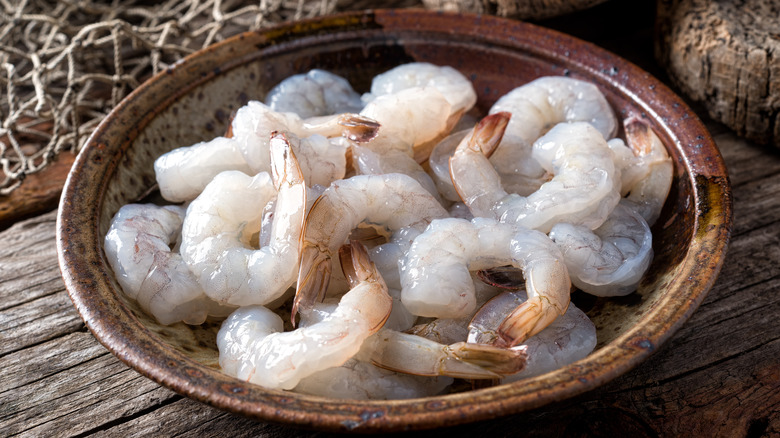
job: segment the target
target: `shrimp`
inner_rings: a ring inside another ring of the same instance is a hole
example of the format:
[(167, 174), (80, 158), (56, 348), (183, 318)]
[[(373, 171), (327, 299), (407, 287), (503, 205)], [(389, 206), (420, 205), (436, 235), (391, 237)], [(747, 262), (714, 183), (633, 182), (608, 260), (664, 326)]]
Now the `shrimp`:
[(143, 310), (155, 317), (160, 324), (167, 325), (180, 321), (195, 325), (205, 322), (208, 316), (225, 317), (232, 311), (233, 307), (221, 306), (206, 295), (178, 253), (170, 249), (178, 240), (185, 209), (177, 206), (162, 207), (151, 204), (129, 204), (122, 207), (113, 218), (104, 240), (106, 256), (122, 289), (128, 297), (137, 301)]
[(229, 316), (220, 329), (217, 338), (221, 366), (225, 372), (238, 378), (269, 388), (293, 389), (303, 378), (325, 369), (341, 365), (358, 352), (365, 339), (378, 331), (387, 319), (392, 307), (392, 300), (382, 279), (362, 245), (353, 242), (341, 256), (343, 266), (352, 288), (342, 297), (334, 311), (319, 322), (288, 332), (282, 332), (283, 324), (281, 317), (262, 306), (242, 307)]
[[(296, 159), (284, 134), (278, 133), (271, 137), (272, 176), (262, 172), (252, 178), (240, 172), (230, 171), (220, 173), (189, 206), (183, 226), (181, 254), (207, 294), (218, 302), (236, 305), (266, 304), (280, 297), (295, 281), (298, 262), (298, 243), (301, 235), (306, 205), (306, 187)], [(250, 246), (253, 236), (258, 233), (263, 214), (263, 206), (276, 197), (276, 206), (273, 217), (270, 243), (258, 250)]]
[[(539, 375), (562, 367), (584, 358), (595, 348), (597, 341), (596, 328), (584, 312), (570, 303), (565, 313), (540, 332), (524, 341), (522, 345), (527, 349), (528, 358), (524, 368), (520, 372), (503, 378), (501, 383), (507, 383)], [(490, 344), (499, 340), (498, 328), (510, 310), (525, 302), (527, 298), (524, 291), (502, 293), (490, 301), (479, 310), (470, 323), (468, 342), (476, 342)]]
[(367, 340), (364, 348), (370, 351), (370, 359), (373, 364), (389, 370), (422, 376), (446, 376), (471, 379), (495, 379), (505, 375), (514, 374), (522, 369), (527, 358), (525, 348), (502, 348), (489, 345), (462, 342), (446, 345), (415, 335), (384, 329)]
[(306, 73), (290, 76), (279, 83), (266, 95), (265, 102), (272, 110), (279, 112), (290, 112), (295, 113), (302, 118), (306, 118), (343, 113), (355, 113), (360, 111), (363, 106), (360, 96), (352, 87), (347, 80), (335, 74), (319, 69), (313, 69)]
[(449, 66), (437, 66), (429, 63), (419, 62), (414, 62), (398, 66), (373, 78), (371, 86), (371, 92), (363, 96), (363, 100), (371, 101), (379, 96), (393, 94), (406, 89), (416, 87), (432, 87), (438, 90), (447, 100), (451, 104), (452, 112), (463, 114), (472, 108), (478, 99), (472, 84), (462, 73)]
[(447, 211), (417, 181), (403, 174), (386, 174), (382, 175), (361, 175), (334, 182), (317, 200), (307, 215), (304, 234), (300, 248), (300, 267), (295, 300), (293, 306), (293, 316), (300, 310), (307, 310), (315, 302), (321, 300), (328, 287), (328, 282), (331, 275), (331, 259), (356, 226), (363, 222), (384, 227), (393, 233), (407, 227), (422, 229), (433, 219), (447, 216)]
[(554, 243), (543, 233), (503, 223), (487, 218), (476, 218), (471, 221), (453, 218), (433, 220), (426, 230), (415, 239), (402, 264), (401, 277), (402, 287), (402, 302), (413, 314), (443, 318), (458, 318), (474, 312), (476, 305), (474, 286), (469, 272), (497, 266), (511, 265), (523, 270), (530, 299), (517, 308), (501, 325), (502, 335), (510, 347), (539, 332), (565, 311), (569, 303), (570, 279), (560, 251)]
[(431, 396), (442, 393), (445, 389), (453, 383), (454, 379), (446, 376), (428, 377), (400, 373), (384, 369), (367, 362), (352, 358), (339, 367), (328, 368), (313, 374), (301, 380), (294, 390), (296, 392), (333, 398), (366, 400), (373, 399), (384, 400), (417, 398)]
[(270, 134), (277, 131), (286, 131), (288, 139), (293, 143), (293, 151), (300, 159), (304, 177), (309, 185), (320, 184), (325, 185), (345, 175), (347, 146), (334, 138), (344, 136), (358, 143), (368, 141), (376, 136), (380, 126), (374, 121), (355, 114), (343, 114), (313, 119), (303, 119), (292, 113), (275, 112), (261, 102), (252, 101), (238, 110), (231, 123), (230, 134), (213, 140), (175, 149), (159, 157), (154, 164), (155, 174), (162, 196), (170, 202), (190, 201), (199, 195), (208, 183), (221, 171), (236, 170), (253, 175), (260, 172), (271, 170), (269, 144)]
[(532, 146), (536, 140), (557, 124), (563, 122), (588, 122), (606, 139), (613, 138), (617, 130), (617, 121), (613, 111), (603, 95), (595, 85), (588, 82), (566, 77), (551, 76), (539, 78), (516, 88), (500, 98), (489, 110), (489, 114), (508, 112), (513, 115), (507, 127), (501, 147), (497, 149), (491, 160), (505, 187), (513, 192), (526, 196), (536, 190), (546, 179), (546, 169), (533, 157)]
[(397, 150), (390, 150), (380, 154), (367, 147), (355, 144), (351, 148), (353, 160), (353, 164), (356, 168), (357, 174), (364, 175), (376, 175), (390, 173), (403, 173), (413, 178), (439, 201), (440, 195), (436, 185), (433, 180), (418, 162), (413, 158), (405, 153)]
[(636, 210), (635, 203), (623, 198), (600, 227), (592, 231), (586, 227), (560, 223), (552, 227), (549, 236), (560, 248), (574, 285), (584, 291), (597, 296), (622, 296), (633, 292), (652, 261), (652, 233), (646, 221)]
[(628, 144), (647, 170), (643, 178), (639, 178), (637, 182), (630, 187), (627, 199), (631, 201), (637, 206), (637, 210), (649, 225), (653, 225), (659, 217), (664, 204), (670, 190), (674, 171), (672, 162), (662, 142), (648, 124), (637, 118), (633, 118), (626, 121), (624, 125)]
[[(613, 154), (603, 136), (588, 123), (577, 122), (558, 124), (533, 144), (533, 157), (555, 176), (536, 191), (526, 197), (504, 191), (497, 173), (485, 155), (486, 150), (467, 138), (461, 143), (450, 161), (452, 180), (462, 199), (475, 216), (493, 217), (502, 221), (546, 232), (557, 222), (566, 222), (581, 225), (594, 229), (601, 225), (619, 200), (620, 179), (615, 169)], [(506, 113), (497, 113), (483, 120), (485, 129), (490, 133), (494, 125), (500, 128), (501, 124), (492, 122), (492, 117), (504, 118)]]

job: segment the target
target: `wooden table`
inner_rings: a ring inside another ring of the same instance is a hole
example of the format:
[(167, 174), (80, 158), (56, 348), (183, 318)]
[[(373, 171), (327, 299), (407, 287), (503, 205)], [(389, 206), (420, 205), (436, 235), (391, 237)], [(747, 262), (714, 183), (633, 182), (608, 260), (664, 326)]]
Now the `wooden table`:
[[(706, 121), (727, 163), (733, 188), (734, 212), (733, 237), (723, 269), (715, 286), (688, 322), (646, 362), (602, 387), (578, 397), (526, 413), (437, 432), (451, 436), (514, 436), (522, 433), (533, 436), (780, 436), (780, 263), (780, 150), (755, 145), (739, 138), (720, 125)], [(321, 436), (325, 434), (247, 420), (193, 401), (160, 386), (124, 365), (97, 342), (85, 327), (67, 295), (58, 269), (55, 241), (55, 211), (20, 221), (0, 233), (0, 436), (85, 436), (89, 435), (120, 436)], [(652, 57), (653, 2), (642, 2), (637, 15), (633, 7), (610, 2), (591, 10), (542, 23), (592, 41), (623, 56), (663, 79)]]

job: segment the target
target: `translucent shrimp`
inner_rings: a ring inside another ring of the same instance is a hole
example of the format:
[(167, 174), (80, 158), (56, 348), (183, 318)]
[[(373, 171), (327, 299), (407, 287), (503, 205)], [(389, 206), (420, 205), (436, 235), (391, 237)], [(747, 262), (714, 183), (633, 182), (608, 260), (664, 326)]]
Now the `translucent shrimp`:
[[(503, 378), (501, 383), (507, 383), (535, 376), (563, 367), (583, 358), (592, 352), (596, 345), (597, 339), (595, 326), (581, 310), (570, 304), (565, 313), (540, 332), (524, 341), (522, 345), (527, 349), (528, 358), (524, 369), (517, 373)], [(468, 341), (491, 344), (499, 340), (498, 328), (511, 310), (527, 300), (524, 290), (515, 292), (505, 292), (497, 296), (481, 308), (471, 321)]]
[(586, 227), (562, 223), (554, 225), (548, 236), (560, 247), (574, 285), (583, 291), (599, 296), (622, 296), (633, 292), (652, 261), (652, 234), (650, 228), (644, 219), (636, 210), (636, 205), (625, 199), (619, 203), (600, 227), (592, 231)]
[(320, 196), (307, 215), (305, 229), (300, 249), (300, 271), (298, 277), (297, 290), (293, 308), (293, 316), (299, 310), (305, 310), (324, 296), (331, 273), (331, 258), (346, 241), (354, 228), (363, 222), (383, 227), (392, 233), (407, 227), (422, 229), (433, 219), (447, 216), (447, 211), (417, 181), (403, 174), (385, 174), (381, 175), (362, 175), (335, 182)]
[(511, 191), (525, 196), (534, 191), (545, 179), (545, 168), (532, 157), (532, 144), (555, 125), (562, 122), (588, 122), (606, 139), (613, 138), (617, 130), (617, 121), (613, 111), (598, 87), (591, 83), (567, 77), (551, 76), (539, 78), (516, 88), (500, 98), (489, 110), (489, 114), (508, 112), (513, 115), (507, 127), (501, 147), (497, 149), (491, 160), (505, 186)]
[(376, 175), (388, 173), (403, 173), (413, 178), (439, 201), (440, 199), (440, 194), (433, 180), (418, 162), (405, 153), (397, 150), (391, 150), (384, 153), (380, 154), (367, 147), (355, 144), (351, 149), (353, 160), (353, 166), (356, 167), (357, 174), (364, 175)]
[[(504, 191), (497, 173), (485, 156), (485, 149), (467, 138), (461, 143), (450, 161), (452, 180), (462, 199), (475, 216), (493, 217), (502, 221), (546, 232), (557, 222), (566, 222), (581, 225), (594, 229), (601, 225), (619, 200), (620, 179), (615, 169), (613, 153), (600, 133), (587, 123), (560, 123), (533, 144), (533, 157), (555, 176), (536, 191), (526, 197)], [(496, 113), (482, 121), (491, 121), (491, 117), (504, 118), (506, 113)], [(485, 123), (489, 135), (493, 125), (500, 127), (500, 123)]]
[(342, 259), (352, 287), (341, 299), (335, 310), (319, 322), (288, 332), (282, 332), (283, 322), (279, 316), (262, 306), (241, 307), (223, 323), (217, 337), (221, 366), (225, 372), (238, 378), (270, 388), (293, 389), (303, 378), (325, 369), (341, 365), (358, 352), (365, 339), (375, 333), (381, 328), (391, 311), (392, 301), (383, 280), (374, 267), (362, 245), (353, 244)]
[(113, 218), (105, 240), (105, 250), (107, 258), (124, 293), (138, 302), (142, 309), (153, 316), (164, 326), (180, 321), (195, 325), (203, 323), (209, 315), (221, 317), (229, 314), (234, 307), (221, 306), (207, 297), (179, 254), (170, 249), (178, 242), (185, 209), (177, 206), (162, 207), (151, 204), (129, 204), (122, 207)]
[(472, 84), (462, 73), (449, 66), (437, 66), (429, 63), (419, 62), (414, 62), (398, 66), (373, 78), (370, 93), (363, 96), (363, 100), (370, 101), (379, 96), (393, 94), (406, 89), (416, 87), (432, 87), (440, 91), (450, 104), (454, 113), (464, 113), (473, 107), (478, 99)]
[(375, 136), (379, 127), (374, 121), (354, 114), (344, 114), (315, 119), (303, 119), (292, 113), (275, 112), (261, 102), (252, 101), (238, 110), (231, 123), (230, 134), (213, 140), (175, 149), (159, 157), (154, 164), (155, 174), (162, 196), (173, 203), (193, 200), (218, 173), (228, 170), (236, 170), (252, 175), (264, 171), (269, 172), (271, 168), (269, 147), (271, 132), (286, 131), (294, 152), (299, 158), (303, 174), (309, 185), (319, 184), (326, 185), (335, 179), (342, 178), (346, 171), (346, 144), (334, 140), (342, 135), (359, 142), (368, 141)]
[(373, 364), (389, 370), (422, 376), (446, 376), (471, 379), (493, 379), (516, 373), (522, 369), (527, 358), (524, 348), (511, 349), (496, 347), (489, 345), (460, 342), (448, 345), (439, 343), (419, 336), (383, 329), (366, 341), (365, 349), (370, 352), (370, 359)]
[(375, 138), (366, 143), (366, 146), (381, 154), (391, 150), (397, 150), (415, 158), (420, 163), (428, 159), (431, 149), (437, 142), (447, 135), (457, 121), (458, 115), (452, 111), (452, 107), (443, 94), (434, 87), (412, 87), (390, 94), (380, 96), (368, 103), (359, 114), (380, 123), (381, 128)]
[(526, 288), (531, 298), (513, 311), (501, 327), (502, 335), (509, 346), (514, 345), (539, 332), (565, 311), (568, 305), (571, 282), (559, 248), (542, 232), (525, 229), (486, 218), (476, 218), (471, 221), (460, 219), (448, 218), (433, 221), (425, 231), (415, 239), (402, 264), (401, 277), (402, 287), (402, 302), (413, 314), (443, 318), (458, 318), (474, 312), (476, 304), (474, 286), (469, 272), (497, 266), (512, 265), (522, 270), (526, 280)]
[[(296, 280), (298, 261), (298, 243), (301, 235), (306, 205), (306, 189), (302, 174), (288, 142), (283, 134), (274, 134), (271, 140), (273, 176), (263, 172), (251, 178), (240, 172), (224, 172), (218, 175), (190, 205), (183, 225), (181, 253), (206, 293), (218, 302), (234, 305), (266, 304), (280, 297)], [(276, 197), (276, 202), (269, 245), (257, 249), (250, 245), (253, 238), (259, 232), (263, 214), (263, 206)]]
[(378, 367), (368, 362), (352, 358), (339, 367), (325, 369), (301, 380), (294, 390), (299, 393), (345, 399), (367, 400), (371, 399), (378, 400), (410, 399), (431, 396), (442, 393), (453, 382), (453, 378), (444, 376), (428, 377), (399, 373)]
[(302, 118), (306, 118), (343, 113), (357, 113), (362, 109), (363, 103), (358, 93), (354, 91), (352, 87), (346, 79), (330, 72), (318, 69), (313, 69), (306, 73), (290, 76), (282, 81), (269, 91), (264, 102), (274, 111), (295, 113)]

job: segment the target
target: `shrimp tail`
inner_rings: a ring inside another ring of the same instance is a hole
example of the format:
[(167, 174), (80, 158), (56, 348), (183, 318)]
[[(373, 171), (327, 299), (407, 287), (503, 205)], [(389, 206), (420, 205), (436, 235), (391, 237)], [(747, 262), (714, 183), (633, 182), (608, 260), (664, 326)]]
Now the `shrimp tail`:
[(658, 137), (648, 123), (637, 116), (632, 116), (624, 119), (624, 127), (627, 140), (627, 144), (637, 156), (645, 156), (651, 154), (652, 151), (659, 149), (663, 150), (663, 145)]
[[(292, 147), (285, 133), (278, 131), (273, 131), (270, 135), (270, 140), (269, 145), (271, 158), (271, 173), (273, 182), (278, 192), (284, 184), (291, 186), (304, 184), (304, 176), (298, 161), (292, 149)], [(305, 206), (305, 198), (303, 204)]]
[(378, 135), (380, 124), (375, 120), (365, 116), (347, 113), (342, 115), (338, 118), (338, 124), (343, 127), (342, 136), (358, 143), (364, 143), (373, 139)]
[(481, 151), (486, 157), (490, 157), (499, 145), (504, 134), (507, 126), (511, 117), (511, 113), (507, 112), (499, 112), (485, 117), (478, 123), (474, 129), (471, 140), (469, 142), (468, 147), (477, 152)]
[(297, 281), (297, 288), (293, 303), (291, 314), (291, 320), (294, 327), (296, 324), (296, 316), (299, 311), (311, 309), (315, 303), (323, 300), (328, 287), (331, 275), (331, 259), (327, 252), (320, 251), (317, 247), (302, 245), (299, 258), (301, 267)]
[(540, 332), (559, 316), (566, 312), (566, 308), (560, 309), (550, 300), (542, 296), (536, 296), (530, 298), (525, 302), (514, 309), (501, 323), (498, 329), (499, 338), (495, 340), (495, 345), (513, 347), (523, 342), (530, 337)]
[(389, 318), (393, 303), (392, 297), (387, 292), (387, 287), (381, 275), (375, 265), (370, 259), (366, 247), (359, 242), (353, 240), (348, 244), (342, 246), (339, 250), (339, 257), (342, 269), (350, 284), (350, 288), (354, 289), (363, 284), (372, 284), (377, 286), (368, 292), (374, 298), (364, 300), (361, 306), (363, 312), (368, 315), (374, 315), (368, 319), (377, 323), (368, 330), (373, 333), (380, 329)]

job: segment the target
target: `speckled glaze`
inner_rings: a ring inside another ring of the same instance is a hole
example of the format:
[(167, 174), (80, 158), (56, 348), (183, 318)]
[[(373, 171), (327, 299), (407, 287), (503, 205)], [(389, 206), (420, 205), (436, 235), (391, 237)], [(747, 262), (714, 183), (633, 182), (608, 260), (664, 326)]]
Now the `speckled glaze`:
[[(263, 420), (334, 431), (392, 431), (427, 428), (475, 421), (528, 410), (590, 390), (638, 365), (675, 332), (697, 307), (714, 282), (723, 261), (731, 228), (731, 197), (726, 169), (714, 142), (696, 115), (664, 85), (632, 64), (590, 44), (559, 33), (520, 22), (487, 16), (455, 15), (417, 10), (377, 10), (327, 17), (240, 35), (197, 53), (140, 86), (104, 120), (79, 155), (66, 184), (59, 211), (57, 233), (60, 266), (70, 296), (91, 331), (115, 355), (142, 374), (186, 396), (235, 413)], [(566, 75), (597, 83), (621, 118), (636, 115), (648, 121), (663, 139), (675, 164), (675, 181), (662, 215), (654, 229), (655, 261), (637, 293), (618, 299), (595, 299), (577, 293), (573, 298), (597, 324), (599, 344), (589, 357), (562, 369), (518, 383), (429, 398), (403, 401), (351, 402), (269, 390), (224, 375), (218, 369), (215, 336), (218, 323), (195, 327), (178, 324), (167, 327), (158, 325), (124, 297), (103, 257), (102, 242), (112, 216), (122, 204), (139, 200), (154, 186), (153, 160), (166, 151), (220, 135), (228, 124), (229, 114), (250, 99), (262, 99), (271, 86), (291, 74), (321, 67), (347, 77), (359, 91), (367, 91), (372, 75), (409, 61), (425, 61), (456, 67), (474, 82), (479, 98), (474, 115), (484, 114), (499, 96), (521, 84), (542, 75)]]

